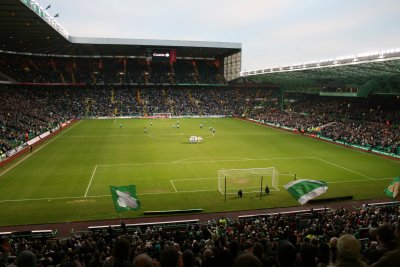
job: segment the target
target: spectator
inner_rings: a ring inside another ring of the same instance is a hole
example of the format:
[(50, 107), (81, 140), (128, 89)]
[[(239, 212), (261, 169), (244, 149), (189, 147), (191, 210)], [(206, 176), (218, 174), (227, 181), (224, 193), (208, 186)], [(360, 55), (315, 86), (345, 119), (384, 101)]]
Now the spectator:
[(103, 267), (104, 263), (101, 259), (101, 256), (99, 252), (97, 252), (93, 255), (93, 259), (89, 262), (88, 267)]
[(37, 263), (37, 257), (32, 251), (28, 250), (24, 250), (18, 255), (17, 260), (17, 267), (36, 267)]
[(207, 248), (204, 251), (203, 256), (203, 260), (201, 266), (202, 267), (210, 267), (215, 266), (214, 262), (213, 253), (211, 249)]
[(336, 261), (332, 266), (341, 267), (365, 267), (368, 265), (361, 260), (361, 253), (360, 255), (361, 247), (360, 243), (353, 235), (347, 234), (340, 237), (337, 244), (338, 257)]
[(261, 267), (263, 266), (260, 260), (255, 256), (250, 253), (244, 253), (236, 258), (234, 261), (233, 266), (236, 267)]
[(151, 257), (144, 253), (136, 256), (133, 261), (133, 267), (153, 267), (153, 261)]
[(330, 249), (328, 244), (324, 242), (323, 242), (319, 244), (319, 249), (317, 266), (320, 267), (325, 267), (329, 265), (330, 261)]
[(128, 261), (129, 256), (130, 244), (128, 240), (124, 238), (120, 238), (116, 240), (115, 245), (113, 251), (113, 255), (107, 259), (106, 260), (104, 264), (104, 267), (110, 266), (111, 267), (130, 267), (131, 265)]
[(300, 247), (300, 266), (303, 267), (315, 267), (317, 266), (316, 262), (317, 252), (316, 254), (317, 249), (313, 244), (309, 243), (303, 243)]
[(337, 258), (337, 244), (338, 238), (336, 237), (332, 237), (329, 242), (330, 254), (330, 261), (331, 263), (335, 263)]
[(160, 266), (163, 267), (176, 267), (180, 266), (181, 258), (181, 257), (176, 249), (172, 248), (168, 248), (168, 249), (163, 250), (160, 255)]
[(182, 253), (182, 257), (183, 267), (191, 267), (198, 266), (198, 264), (196, 264), (193, 252), (189, 249), (187, 249)]
[(370, 232), (371, 237), (378, 242), (376, 246), (371, 248), (368, 252), (369, 263), (371, 264), (377, 261), (383, 256), (390, 251), (395, 250), (398, 246), (398, 242), (395, 238), (394, 232), (388, 224), (384, 224), (375, 229), (371, 229)]
[(292, 267), (296, 266), (296, 259), (297, 253), (296, 249), (293, 244), (286, 240), (281, 240), (283, 241), (280, 241), (278, 246), (277, 255), (278, 266), (281, 267)]

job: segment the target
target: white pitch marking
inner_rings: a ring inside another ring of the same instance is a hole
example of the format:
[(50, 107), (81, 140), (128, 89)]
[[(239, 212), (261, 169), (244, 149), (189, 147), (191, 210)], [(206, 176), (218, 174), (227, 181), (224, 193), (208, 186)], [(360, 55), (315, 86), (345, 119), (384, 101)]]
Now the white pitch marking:
[(205, 163), (225, 162), (238, 161), (256, 161), (277, 160), (285, 160), (306, 159), (316, 159), (316, 157), (299, 157), (277, 158), (259, 158), (253, 159), (247, 158), (227, 157), (223, 157), (219, 160), (204, 160), (188, 161), (186, 160), (201, 159), (204, 157), (199, 157), (201, 158), (191, 158), (183, 159), (171, 162), (154, 162), (132, 163), (110, 164), (100, 164), (96, 166), (103, 167), (107, 167), (128, 166), (153, 165), (161, 165), (176, 164)]
[[(178, 160), (171, 163), (177, 164), (175, 163), (186, 163), (186, 161), (191, 162), (190, 160), (201, 159), (208, 158), (206, 157), (198, 157), (194, 158), (189, 158)], [(229, 159), (233, 160), (242, 161), (247, 161), (252, 159), (247, 158), (233, 157), (223, 157), (220, 159), (225, 160)], [(195, 162), (197, 162), (196, 160)]]
[(173, 180), (170, 180), (171, 183), (173, 188), (174, 188), (175, 192), (178, 192), (173, 182)]
[(334, 166), (345, 170), (359, 175), (373, 180), (374, 178), (369, 176), (352, 170), (347, 168), (331, 162), (321, 159), (317, 157), (314, 158), (321, 161), (322, 161), (326, 163)]
[[(0, 203), (13, 202), (35, 201), (41, 201), (50, 199), (53, 200), (74, 199), (92, 198), (111, 197), (110, 193), (109, 195), (101, 195), (82, 197), (83, 196), (71, 197), (53, 197), (30, 199), (20, 199), (4, 200), (0, 200)], [(220, 192), (216, 189), (206, 189), (204, 190), (197, 190), (179, 191), (173, 192), (175, 191), (167, 192), (151, 192), (139, 194), (137, 194), (138, 196), (151, 195), (173, 194), (180, 193), (186, 193), (207, 192), (211, 192), (216, 191)], [(328, 185), (334, 183), (348, 183), (352, 182), (369, 181), (390, 180), (394, 178), (376, 178), (372, 180), (370, 179), (358, 180), (344, 181), (328, 182), (327, 181)], [(285, 185), (278, 185), (279, 187), (283, 187)]]
[(185, 179), (174, 179), (170, 181), (185, 181), (189, 180), (193, 181), (200, 180), (206, 180), (215, 179), (216, 181), (217, 177), (208, 177), (206, 178), (201, 178)]
[[(361, 153), (368, 156), (375, 157), (390, 161), (397, 164), (400, 164), (400, 161), (393, 159), (389, 157), (384, 157), (380, 155), (363, 150), (352, 147), (343, 146), (320, 138), (312, 138), (312, 140), (313, 140), (327, 144), (344, 149), (349, 149), (355, 152)], [(294, 135), (293, 134), (292, 132), (289, 132), (280, 128), (277, 128), (274, 126), (266, 124), (262, 124), (258, 122), (254, 121), (248, 121), (246, 122), (252, 123), (275, 130), (280, 131), (283, 133), (290, 134)]]
[(90, 180), (85, 193), (84, 197), (87, 197), (87, 194), (91, 184), (94, 176), (98, 166), (97, 164), (94, 169)]
[(21, 163), (25, 161), (27, 159), (32, 155), (35, 153), (36, 153), (49, 144), (56, 140), (74, 127), (82, 122), (83, 121), (80, 121), (78, 122), (72, 126), (65, 130), (63, 132), (52, 139), (38, 148), (33, 151), (33, 153), (31, 153), (25, 157), (23, 158), (15, 164), (10, 167), (4, 171), (5, 172), (0, 173), (0, 177), (17, 166)]
[(179, 164), (204, 163), (228, 162), (243, 161), (259, 161), (280, 160), (286, 160), (307, 159), (318, 159), (315, 157), (296, 157), (268, 158), (257, 158), (253, 159), (249, 158), (234, 158), (236, 157), (231, 158), (227, 157), (226, 159), (216, 160), (206, 160), (188, 161), (185, 160), (189, 160), (194, 159), (196, 158), (192, 158), (180, 160), (172, 162), (154, 162), (134, 163), (112, 164), (100, 164), (96, 166), (103, 167), (125, 166), (130, 166), (151, 165), (158, 165)]
[[(42, 198), (22, 199), (4, 200), (0, 200), (0, 203), (11, 202), (20, 202), (31, 201), (35, 201), (50, 200), (48, 199), (55, 200), (72, 199), (81, 199), (84, 197), (80, 196), (76, 196), (78, 197), (52, 197)], [(109, 197), (112, 195), (101, 195), (97, 196), (89, 196), (85, 198), (90, 198), (107, 197), (105, 196)]]

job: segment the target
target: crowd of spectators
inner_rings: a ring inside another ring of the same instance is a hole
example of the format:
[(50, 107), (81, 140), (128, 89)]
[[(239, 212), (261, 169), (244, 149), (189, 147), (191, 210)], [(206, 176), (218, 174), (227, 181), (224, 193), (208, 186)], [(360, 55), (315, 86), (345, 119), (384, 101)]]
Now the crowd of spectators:
[[(174, 115), (214, 115), (243, 116), (269, 123), (294, 129), (300, 132), (313, 134), (346, 144), (356, 145), (389, 153), (400, 154), (400, 134), (399, 99), (394, 97), (346, 98), (299, 94), (287, 94), (282, 98), (277, 96), (277, 91), (267, 89), (225, 86), (218, 87), (217, 84), (226, 84), (221, 75), (220, 61), (216, 60), (200, 60), (180, 59), (175, 62), (152, 62), (145, 58), (73, 58), (3, 54), (0, 57), (0, 70), (4, 77), (9, 77), (13, 81), (25, 83), (56, 84), (69, 84), (69, 86), (48, 87), (32, 86), (1, 86), (0, 95), (2, 104), (0, 108), (0, 151), (4, 152), (68, 119), (80, 117), (148, 115), (155, 113), (170, 113)], [(190, 86), (197, 84), (208, 84), (214, 86)], [(283, 103), (278, 103), (278, 99), (285, 99)]]
[(40, 134), (56, 127), (61, 123), (72, 117), (76, 110), (69, 102), (63, 101), (69, 97), (61, 91), (55, 89), (54, 91), (41, 88), (28, 89), (24, 88), (14, 89), (16, 88), (2, 87), (0, 90), (0, 97), (1, 101), (0, 110), (0, 150), (4, 152)]
[(218, 66), (217, 61), (208, 59), (201, 60), (180, 59), (173, 63), (167, 62), (153, 62), (144, 58), (127, 58), (123, 57), (107, 58), (92, 58), (60, 57), (16, 55), (0, 55), (0, 71), (11, 79), (18, 82), (33, 83), (87, 84), (98, 85), (133, 85), (138, 84), (143, 85), (166, 84), (226, 84), (226, 80), (222, 79), (221, 70)]
[(53, 128), (66, 120), (83, 117), (118, 116), (146, 116), (155, 113), (170, 113), (174, 115), (212, 115), (243, 116), (254, 104), (255, 99), (268, 101), (272, 99), (270, 90), (263, 90), (259, 88), (245, 89), (226, 87), (211, 87), (189, 86), (178, 87), (170, 86), (138, 86), (134, 87), (124, 86), (36, 86), (4, 86), (0, 87), (0, 98), (3, 102), (0, 106), (0, 151), (5, 152), (36, 136)]
[(324, 97), (302, 94), (287, 95), (283, 110), (279, 101), (279, 91), (260, 87), (202, 86), (110, 86), (103, 85), (91, 86), (31, 86), (3, 85), (0, 89), (0, 99), (4, 99), (0, 108), (0, 150), (4, 152), (39, 134), (40, 134), (69, 119), (85, 117), (114, 116), (147, 116), (157, 113), (170, 113), (175, 116), (192, 115), (219, 115), (250, 118), (281, 127), (287, 127), (303, 133), (313, 134), (346, 144), (361, 146), (368, 149), (375, 149), (389, 153), (400, 154), (400, 132), (399, 99), (394, 97), (374, 97), (370, 99)]
[(308, 95), (296, 95), (287, 109), (283, 110), (272, 108), (261, 110), (256, 110), (250, 117), (270, 123), (280, 127), (283, 126), (293, 129), (299, 132), (313, 134), (324, 137), (347, 144), (362, 146), (368, 149), (375, 149), (389, 153), (400, 154), (400, 123), (399, 108), (400, 100), (395, 97), (377, 97), (369, 99), (356, 99), (343, 98), (323, 97)]
[[(233, 220), (223, 217), (203, 224), (191, 223), (181, 230), (167, 231), (156, 225), (128, 230), (122, 221), (119, 232), (110, 227), (100, 232), (87, 232), (64, 239), (45, 238), (32, 240), (23, 237), (11, 239), (4, 235), (1, 240), (0, 267), (13, 266), (47, 267), (58, 266), (78, 267), (83, 266), (98, 267), (159, 266), (163, 267), (190, 266), (206, 267), (221, 266), (254, 266), (275, 267), (282, 266), (310, 267), (337, 266), (381, 266), (388, 267), (400, 265), (400, 206), (372, 207), (367, 205), (360, 208), (330, 210), (332, 209), (311, 210), (304, 214), (279, 214), (240, 218)], [(22, 265), (30, 260), (36, 262), (31, 265)]]

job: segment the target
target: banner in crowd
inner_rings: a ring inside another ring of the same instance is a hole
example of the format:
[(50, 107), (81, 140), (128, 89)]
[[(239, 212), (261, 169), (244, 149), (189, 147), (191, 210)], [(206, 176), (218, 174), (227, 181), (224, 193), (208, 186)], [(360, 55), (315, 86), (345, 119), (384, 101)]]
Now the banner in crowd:
[(310, 200), (316, 198), (316, 197), (321, 195), (326, 192), (328, 188), (327, 183), (322, 181), (312, 180), (311, 180), (302, 179), (290, 182), (283, 187), (302, 205), (306, 203)]
[(136, 186), (134, 185), (129, 185), (125, 186), (110, 186), (110, 189), (115, 208), (117, 212), (132, 210), (136, 210), (140, 209), (140, 202), (136, 195)]
[(385, 194), (388, 195), (388, 196), (400, 201), (400, 177), (395, 177), (388, 187), (384, 190)]

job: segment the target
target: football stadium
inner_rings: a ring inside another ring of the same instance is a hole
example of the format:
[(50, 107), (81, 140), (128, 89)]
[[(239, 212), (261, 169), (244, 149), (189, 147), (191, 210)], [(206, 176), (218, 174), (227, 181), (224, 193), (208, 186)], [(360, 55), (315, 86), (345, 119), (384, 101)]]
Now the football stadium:
[(318, 266), (354, 263), (377, 266), (400, 266), (400, 84), (400, 49), (391, 49), (284, 66), (242, 71), (242, 43), (121, 38), (72, 37), (46, 8), (33, 0), (3, 0), (0, 4), (0, 127), (0, 267), (13, 265), (20, 266), (56, 266), (107, 265), (132, 266)]

